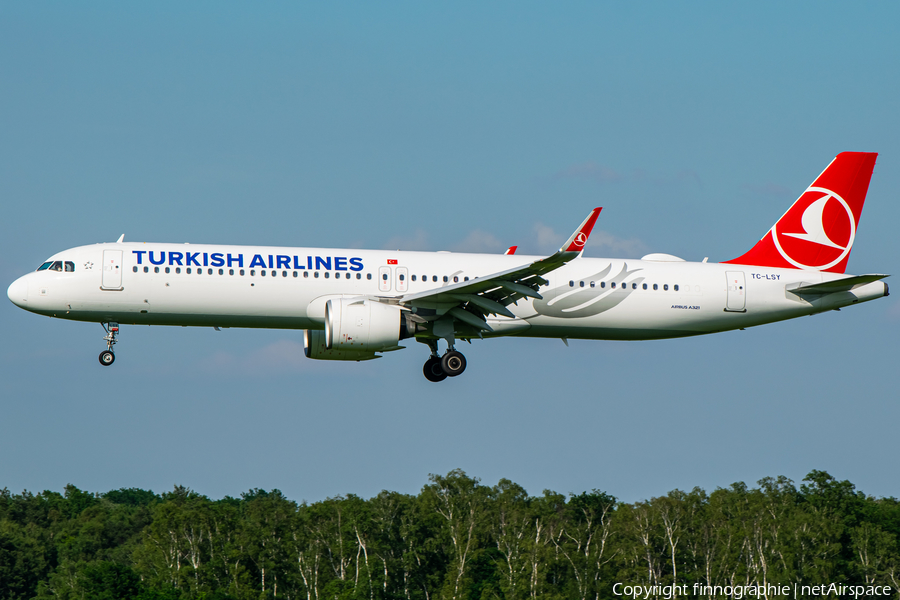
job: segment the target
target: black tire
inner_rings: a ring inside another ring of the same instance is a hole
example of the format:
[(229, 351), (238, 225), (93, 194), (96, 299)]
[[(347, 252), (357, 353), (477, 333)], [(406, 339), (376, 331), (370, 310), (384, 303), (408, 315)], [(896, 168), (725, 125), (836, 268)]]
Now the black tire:
[(423, 366), (423, 373), (426, 378), (427, 379), (432, 382), (438, 382), (446, 379), (447, 375), (442, 369), (441, 360), (439, 357), (430, 357)]
[(454, 350), (446, 353), (441, 360), (441, 367), (443, 371), (447, 376), (454, 377), (463, 373), (466, 368), (466, 360), (463, 354)]
[(99, 360), (100, 364), (104, 366), (108, 366), (112, 365), (115, 359), (115, 356), (113, 352), (109, 350), (101, 352), (99, 356)]

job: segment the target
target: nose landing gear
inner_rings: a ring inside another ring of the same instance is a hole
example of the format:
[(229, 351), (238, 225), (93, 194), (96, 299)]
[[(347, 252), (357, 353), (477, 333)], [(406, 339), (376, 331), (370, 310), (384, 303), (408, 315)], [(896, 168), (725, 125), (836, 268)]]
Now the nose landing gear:
[(104, 366), (111, 366), (116, 358), (111, 348), (117, 343), (117, 338), (119, 331), (119, 324), (111, 322), (107, 324), (100, 323), (108, 334), (102, 339), (107, 342), (107, 349), (99, 354), (99, 363)]

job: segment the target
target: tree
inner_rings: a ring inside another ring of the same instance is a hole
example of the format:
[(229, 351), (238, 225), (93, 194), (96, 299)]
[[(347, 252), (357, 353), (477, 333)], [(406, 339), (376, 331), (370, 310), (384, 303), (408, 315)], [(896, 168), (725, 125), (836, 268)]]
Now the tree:
[(466, 587), (469, 564), (473, 554), (478, 547), (479, 537), (482, 531), (484, 510), (487, 499), (487, 490), (479, 484), (479, 479), (468, 477), (462, 470), (456, 469), (444, 476), (431, 474), (429, 478), (432, 484), (424, 486), (422, 493), (423, 499), (428, 507), (443, 518), (445, 532), (450, 541), (449, 553), (452, 557), (450, 569), (446, 576), (446, 596), (454, 600), (469, 597)]

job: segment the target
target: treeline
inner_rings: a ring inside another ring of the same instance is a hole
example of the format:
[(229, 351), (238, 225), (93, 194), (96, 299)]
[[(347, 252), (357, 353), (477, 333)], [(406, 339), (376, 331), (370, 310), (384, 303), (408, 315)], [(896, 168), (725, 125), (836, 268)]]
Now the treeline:
[(67, 485), (64, 494), (0, 491), (0, 597), (7, 599), (152, 600), (204, 599), (213, 600), (277, 598), (296, 599), (562, 599), (613, 598), (613, 583), (735, 585), (845, 583), (888, 585), (900, 590), (900, 502), (869, 497), (822, 471), (812, 471), (798, 488), (788, 478), (762, 479), (754, 489), (739, 483), (726, 489), (677, 491), (643, 502), (622, 503), (600, 490), (567, 496), (549, 491), (530, 497), (521, 486), (505, 479), (490, 487), (458, 470), (432, 477), (417, 496), (385, 491), (370, 499), (348, 495), (300, 505), (278, 492), (254, 489), (236, 498), (212, 500), (181, 486), (161, 495), (130, 488), (95, 495)]

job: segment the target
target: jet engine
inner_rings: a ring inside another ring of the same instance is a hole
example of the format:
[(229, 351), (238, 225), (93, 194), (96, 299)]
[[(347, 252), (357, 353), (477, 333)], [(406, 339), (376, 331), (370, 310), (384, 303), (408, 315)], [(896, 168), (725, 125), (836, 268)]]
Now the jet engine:
[(306, 357), (314, 359), (323, 360), (360, 361), (375, 359), (381, 357), (370, 351), (326, 349), (325, 344), (326, 333), (322, 330), (306, 330), (304, 333), (304, 353)]
[(325, 331), (310, 330), (305, 333), (305, 353), (307, 357), (328, 360), (369, 360), (377, 357), (375, 353), (400, 349), (399, 340), (410, 337), (414, 332), (415, 324), (407, 319), (400, 307), (362, 298), (333, 298), (325, 304)]

